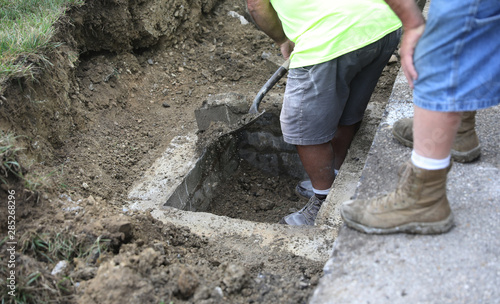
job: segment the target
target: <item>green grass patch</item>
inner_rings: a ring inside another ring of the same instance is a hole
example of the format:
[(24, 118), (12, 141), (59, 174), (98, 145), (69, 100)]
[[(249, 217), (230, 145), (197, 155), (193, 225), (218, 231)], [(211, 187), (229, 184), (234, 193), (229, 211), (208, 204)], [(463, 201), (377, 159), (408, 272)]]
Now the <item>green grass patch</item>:
[[(38, 171), (31, 171), (31, 168), (25, 164), (21, 164), (19, 160), (24, 149), (16, 142), (19, 136), (16, 136), (12, 133), (6, 133), (0, 130), (0, 184), (9, 184), (9, 181), (14, 183), (19, 180), (23, 182), (24, 189), (28, 190), (32, 192), (36, 192), (52, 185), (56, 180), (55, 176), (59, 177), (65, 173), (61, 170), (55, 170), (48, 173), (42, 173)], [(64, 190), (71, 188), (65, 184), (55, 185)]]
[(0, 183), (8, 183), (7, 181), (10, 175), (14, 175), (18, 176), (22, 175), (22, 168), (18, 161), (17, 154), (22, 149), (15, 145), (16, 137), (12, 133), (8, 133), (1, 132), (0, 135)]
[(69, 6), (78, 5), (83, 5), (84, 0), (0, 0), (0, 93), (2, 83), (12, 78), (27, 77), (34, 77), (37, 69), (49, 64), (46, 54), (61, 44), (52, 40), (54, 35), (55, 30), (54, 25), (65, 12)]
[(38, 259), (46, 262), (55, 263), (60, 260), (65, 260), (71, 262), (73, 258), (78, 258), (83, 259), (88, 263), (95, 263), (96, 259), (100, 257), (104, 252), (108, 251), (110, 240), (99, 237), (95, 238), (84, 235), (76, 235), (69, 233), (45, 233), (27, 232), (21, 238), (21, 252), (27, 254), (35, 255)]
[[(0, 304), (27, 304), (58, 303), (74, 303), (75, 283), (69, 276), (55, 277), (47, 275), (57, 262), (65, 259), (70, 264), (74, 263), (76, 258), (80, 259), (86, 264), (96, 265), (100, 257), (109, 251), (110, 240), (90, 235), (80, 234), (76, 235), (69, 231), (64, 230), (60, 232), (40, 233), (33, 231), (26, 232), (20, 237), (18, 254), (30, 256), (30, 259), (25, 258), (23, 264), (17, 259), (18, 265), (15, 269), (15, 294), (8, 294), (13, 291), (7, 285), (11, 269), (7, 268), (7, 263), (0, 264), (0, 275), (2, 283), (0, 287)], [(0, 240), (0, 261), (6, 261), (8, 257), (4, 245), (8, 237)]]

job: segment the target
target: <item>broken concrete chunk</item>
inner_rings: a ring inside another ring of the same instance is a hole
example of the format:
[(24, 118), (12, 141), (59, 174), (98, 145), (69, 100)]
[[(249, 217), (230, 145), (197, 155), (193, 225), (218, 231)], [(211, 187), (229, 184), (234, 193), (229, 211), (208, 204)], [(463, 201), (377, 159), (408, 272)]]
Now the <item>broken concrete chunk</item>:
[(274, 54), (270, 52), (264, 51), (261, 55), (261, 57), (265, 62), (270, 71), (274, 71), (282, 65), (285, 61), (285, 59), (281, 56), (277, 54)]
[(249, 106), (245, 96), (235, 93), (226, 93), (224, 94), (219, 94), (208, 98), (199, 109), (195, 110), (195, 115), (199, 131), (207, 130), (212, 122), (222, 122), (228, 125), (234, 125), (239, 122), (243, 115), (248, 114)]

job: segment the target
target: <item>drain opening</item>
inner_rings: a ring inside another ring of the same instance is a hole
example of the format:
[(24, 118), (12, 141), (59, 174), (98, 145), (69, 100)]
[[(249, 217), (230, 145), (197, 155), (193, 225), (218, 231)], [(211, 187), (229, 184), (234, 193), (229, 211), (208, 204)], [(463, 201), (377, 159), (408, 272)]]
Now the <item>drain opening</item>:
[(272, 175), (262, 171), (253, 166), (248, 161), (241, 159), (238, 169), (234, 173), (226, 182), (223, 182), (214, 190), (215, 194), (206, 212), (212, 213), (217, 215), (259, 222), (277, 223), (282, 217), (290, 213), (299, 210), (306, 203), (305, 199), (301, 199), (293, 192), (298, 179), (288, 175)]
[(294, 190), (298, 181), (306, 177), (295, 147), (284, 142), (281, 134), (278, 115), (271, 113), (266, 113), (248, 128), (236, 134), (222, 136), (206, 147), (197, 163), (165, 205), (189, 211), (208, 212), (217, 215), (259, 222), (276, 223), (284, 216), (301, 208), (306, 204), (306, 200), (297, 196)]

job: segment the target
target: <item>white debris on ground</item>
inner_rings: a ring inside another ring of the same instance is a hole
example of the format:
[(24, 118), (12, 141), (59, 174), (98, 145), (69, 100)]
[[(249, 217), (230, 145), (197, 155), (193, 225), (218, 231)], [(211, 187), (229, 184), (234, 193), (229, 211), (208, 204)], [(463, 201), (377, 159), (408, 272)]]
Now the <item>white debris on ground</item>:
[(234, 11), (230, 11), (229, 10), (228, 15), (235, 18), (239, 18), (242, 25), (245, 25), (249, 23), (245, 18), (236, 12)]

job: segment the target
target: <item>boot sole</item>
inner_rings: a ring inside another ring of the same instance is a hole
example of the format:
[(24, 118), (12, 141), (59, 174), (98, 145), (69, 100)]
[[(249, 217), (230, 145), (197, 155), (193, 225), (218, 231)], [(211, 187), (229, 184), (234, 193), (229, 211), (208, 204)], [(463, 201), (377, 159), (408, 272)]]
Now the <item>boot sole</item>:
[[(471, 162), (476, 159), (480, 156), (481, 150), (480, 145), (478, 145), (478, 146), (468, 151), (462, 152), (451, 149), (451, 156), (454, 161), (462, 163), (466, 163)], [(413, 141), (411, 141), (403, 137), (399, 134), (393, 129), (392, 133), (395, 138), (402, 144), (407, 147), (412, 148), (413, 148)]]
[(451, 155), (454, 161), (460, 162), (463, 163), (467, 163), (472, 161), (476, 159), (480, 156), (481, 151), (480, 146), (478, 146), (473, 149), (465, 152), (460, 152), (452, 149), (451, 151)]
[(379, 228), (369, 227), (352, 221), (348, 219), (344, 216), (343, 211), (341, 211), (342, 218), (343, 218), (347, 226), (364, 233), (369, 234), (390, 234), (399, 233), (422, 234), (439, 234), (447, 232), (454, 226), (454, 218), (452, 213), (445, 219), (441, 221), (437, 222), (427, 223), (429, 222), (414, 223), (410, 223), (403, 225), (391, 228)]

